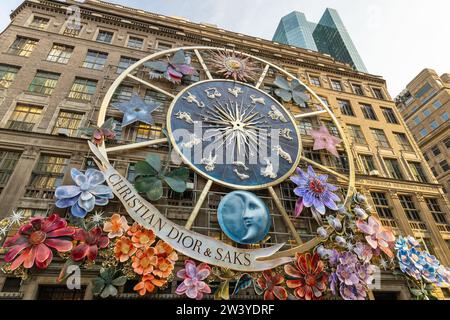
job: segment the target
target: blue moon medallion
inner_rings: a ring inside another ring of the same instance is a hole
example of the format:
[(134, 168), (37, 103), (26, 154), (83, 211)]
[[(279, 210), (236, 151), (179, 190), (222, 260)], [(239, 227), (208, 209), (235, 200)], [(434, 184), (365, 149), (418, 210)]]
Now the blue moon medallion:
[(254, 244), (262, 241), (267, 235), (271, 226), (270, 212), (265, 203), (253, 193), (245, 191), (235, 191), (226, 195), (220, 202), (217, 213), (219, 224), (222, 230), (229, 238), (238, 243), (243, 244)]

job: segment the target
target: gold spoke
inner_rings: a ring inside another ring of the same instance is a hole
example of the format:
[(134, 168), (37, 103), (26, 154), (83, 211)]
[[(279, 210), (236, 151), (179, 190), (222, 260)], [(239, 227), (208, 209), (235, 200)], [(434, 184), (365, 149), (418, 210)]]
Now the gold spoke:
[(270, 67), (269, 63), (268, 65), (267, 63), (258, 81), (255, 86), (255, 88), (259, 89), (259, 88), (263, 82), (264, 78), (265, 78)]
[(173, 99), (176, 97), (172, 94), (168, 92), (163, 89), (159, 88), (159, 87), (152, 84), (142, 79), (130, 74), (127, 74), (127, 77), (132, 79), (142, 84), (159, 92), (168, 96)]
[(310, 159), (303, 156), (300, 159), (328, 173), (338, 177), (346, 181), (349, 181), (349, 178), (344, 175), (326, 167)]
[(301, 114), (294, 115), (295, 120), (296, 119), (299, 119), (303, 118), (310, 117), (318, 115), (325, 113), (327, 113), (327, 110), (320, 110), (318, 111), (317, 111)]
[(202, 67), (208, 78), (208, 79), (212, 80), (213, 78), (203, 59), (200, 53), (196, 48), (194, 51), (194, 52)]
[(213, 182), (212, 180), (208, 180), (208, 181), (203, 190), (197, 202), (185, 226), (186, 229), (190, 230), (202, 206), (203, 202), (204, 202), (211, 187)]
[(272, 186), (268, 188), (270, 194), (274, 201), (276, 206), (282, 217), (285, 223), (289, 229), (293, 237), (298, 244), (302, 244), (303, 243), (296, 229), (291, 220), (282, 203)]
[(162, 139), (158, 139), (136, 143), (125, 145), (107, 148), (106, 147), (106, 152), (114, 152), (128, 150), (141, 148), (153, 145), (160, 144), (168, 142), (168, 138), (160, 138)]

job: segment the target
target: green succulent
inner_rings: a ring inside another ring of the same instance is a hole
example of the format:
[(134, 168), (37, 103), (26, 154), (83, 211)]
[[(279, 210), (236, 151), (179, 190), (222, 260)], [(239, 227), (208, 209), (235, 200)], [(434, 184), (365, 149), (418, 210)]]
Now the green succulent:
[(135, 169), (136, 174), (134, 184), (137, 191), (146, 194), (149, 200), (156, 201), (162, 197), (163, 193), (163, 183), (166, 183), (174, 192), (182, 193), (187, 189), (187, 181), (189, 177), (189, 171), (187, 168), (183, 167), (170, 171), (168, 169), (168, 165), (162, 168), (160, 155), (151, 154), (143, 161), (141, 161), (136, 164)]
[(100, 272), (100, 276), (92, 280), (93, 287), (92, 292), (93, 290), (94, 295), (100, 295), (101, 298), (106, 298), (110, 296), (117, 296), (118, 292), (117, 287), (124, 286), (127, 280), (126, 276), (119, 276), (120, 272), (113, 268), (107, 269), (102, 268)]

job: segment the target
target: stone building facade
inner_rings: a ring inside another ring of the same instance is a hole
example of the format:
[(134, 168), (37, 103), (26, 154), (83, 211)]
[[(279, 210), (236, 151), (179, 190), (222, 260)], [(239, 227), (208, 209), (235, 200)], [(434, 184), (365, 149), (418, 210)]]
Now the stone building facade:
[(406, 123), (423, 153), (434, 175), (442, 186), (448, 197), (450, 196), (450, 150), (450, 74), (446, 73), (440, 76), (433, 69), (424, 69), (409, 83), (404, 91), (396, 99), (396, 104)]
[[(0, 35), (0, 141), (0, 202), (2, 206), (0, 218), (7, 216), (14, 210), (23, 210), (29, 215), (44, 215), (54, 209), (54, 188), (70, 181), (69, 168), (85, 169), (94, 165), (85, 139), (79, 137), (78, 128), (95, 125), (100, 104), (107, 90), (120, 73), (134, 62), (152, 53), (170, 48), (195, 45), (232, 48), (255, 55), (282, 66), (312, 87), (337, 116), (343, 129), (352, 140), (352, 151), (356, 161), (357, 186), (369, 199), (373, 209), (385, 225), (391, 226), (397, 234), (414, 235), (446, 265), (450, 265), (450, 230), (448, 217), (449, 205), (440, 185), (433, 175), (412, 135), (391, 98), (382, 77), (355, 71), (349, 66), (321, 54), (221, 29), (210, 25), (193, 23), (180, 18), (169, 17), (95, 0), (77, 1), (27, 0), (11, 13), (11, 24)], [(90, 278), (98, 272), (98, 267), (83, 272), (82, 290), (72, 291), (55, 282), (59, 268), (56, 264), (44, 272), (34, 273), (25, 281), (0, 275), (0, 297), (23, 299), (64, 298), (69, 299), (91, 299)], [(191, 189), (180, 196), (165, 190), (164, 199), (156, 206), (171, 220), (185, 224), (205, 183), (199, 176), (191, 175)], [(225, 189), (212, 189), (193, 229), (224, 240), (213, 214)], [(140, 124), (117, 131), (119, 143), (143, 141), (161, 136), (165, 112), (154, 113), (156, 124), (151, 127)], [(142, 151), (117, 154), (112, 159), (115, 168), (132, 181), (134, 170), (133, 164), (144, 157), (146, 151), (168, 153), (160, 147)], [(387, 274), (382, 277), (382, 289), (374, 291), (375, 298), (409, 299), (409, 292), (401, 280)], [(348, 170), (344, 155), (337, 160), (313, 151), (305, 134), (305, 156), (344, 173)], [(271, 234), (272, 242), (296, 243), (274, 210), (275, 227)], [(314, 236), (316, 228), (311, 217), (303, 216), (293, 221), (301, 238), (307, 240)], [(115, 94), (116, 100), (128, 100), (135, 91), (147, 95), (146, 89), (131, 82), (123, 84)], [(287, 211), (293, 209), (296, 200), (291, 191), (292, 187), (287, 183), (276, 189)], [(81, 29), (68, 28), (67, 10), (73, 13), (80, 9)], [(328, 119), (312, 118), (299, 123), (301, 131), (317, 128)], [(176, 279), (166, 290), (151, 298), (175, 298)], [(122, 288), (122, 298), (135, 298), (131, 283)], [(105, 212), (124, 212), (119, 203), (113, 201)], [(266, 194), (258, 194), (267, 198), (269, 208), (276, 208)], [(246, 292), (242, 298), (257, 298)], [(121, 117), (111, 110), (110, 117)]]

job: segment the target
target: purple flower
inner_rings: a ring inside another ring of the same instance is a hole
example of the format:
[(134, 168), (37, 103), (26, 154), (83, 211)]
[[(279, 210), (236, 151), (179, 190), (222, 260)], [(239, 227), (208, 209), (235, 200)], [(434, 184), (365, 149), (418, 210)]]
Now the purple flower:
[(312, 167), (308, 166), (307, 172), (303, 172), (299, 167), (296, 171), (297, 175), (292, 176), (291, 179), (298, 187), (294, 189), (294, 193), (301, 198), (297, 203), (295, 212), (296, 216), (299, 216), (304, 207), (311, 208), (323, 215), (326, 213), (326, 207), (337, 212), (338, 208), (336, 202), (341, 200), (340, 198), (332, 192), (338, 190), (338, 188), (331, 184), (327, 183), (328, 175), (316, 175)]
[(337, 293), (336, 289), (338, 284), (338, 278), (336, 273), (334, 272), (330, 275), (329, 280), (329, 286), (331, 291), (333, 295), (336, 295)]
[(370, 262), (370, 259), (371, 261), (373, 255), (372, 252), (372, 248), (365, 244), (361, 242), (358, 242), (355, 246), (354, 250), (353, 250), (357, 255), (360, 260), (364, 262)]
[(335, 239), (336, 243), (340, 246), (342, 247), (346, 247), (347, 245), (347, 241), (341, 236), (337, 236)]
[(353, 209), (353, 210), (357, 217), (363, 220), (366, 220), (368, 217), (368, 215), (365, 210), (358, 206)]
[(339, 280), (347, 285), (354, 285), (359, 284), (360, 280), (355, 265), (347, 265), (342, 264), (338, 265), (336, 273)]
[(354, 285), (350, 286), (346, 285), (342, 282), (340, 286), (340, 291), (341, 297), (345, 300), (365, 300), (366, 296), (367, 296), (366, 289), (363, 285), (359, 284)]

